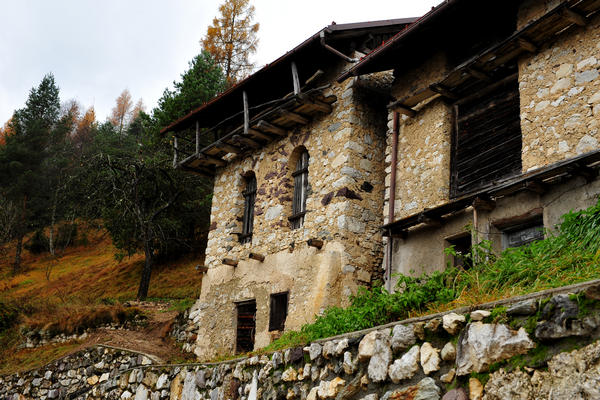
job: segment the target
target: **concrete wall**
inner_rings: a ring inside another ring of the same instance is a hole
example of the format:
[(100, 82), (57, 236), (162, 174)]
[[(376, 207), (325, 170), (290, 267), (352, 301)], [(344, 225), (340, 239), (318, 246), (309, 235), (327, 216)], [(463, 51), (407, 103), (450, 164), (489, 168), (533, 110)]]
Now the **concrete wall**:
[[(389, 89), (390, 74), (379, 74), (368, 77), (353, 79), (341, 84), (333, 84), (326, 94), (338, 96), (331, 113), (317, 117), (307, 125), (290, 132), (288, 137), (269, 144), (246, 157), (232, 162), (218, 171), (215, 181), (211, 215), (211, 224), (205, 262), (209, 270), (203, 280), (201, 296), (189, 316), (199, 328), (194, 351), (201, 359), (235, 351), (236, 313), (235, 302), (254, 298), (257, 303), (255, 348), (269, 344), (272, 338), (268, 331), (270, 294), (289, 291), (289, 307), (285, 330), (298, 328), (328, 306), (344, 304), (359, 285), (369, 285), (381, 262), (382, 248), (380, 228), (382, 221), (384, 167), (381, 162), (384, 150), (385, 112), (381, 102), (386, 100), (385, 96), (373, 97), (373, 90)], [(288, 219), (292, 210), (294, 160), (290, 161), (300, 146), (306, 148), (310, 155), (308, 173), (309, 188), (304, 223), (300, 229), (291, 229)], [(244, 174), (252, 170), (257, 178), (257, 191), (254, 221), (254, 231), (251, 243), (241, 244), (233, 233), (242, 230)], [(307, 239), (322, 239), (326, 245), (320, 250), (308, 246)], [(250, 251), (265, 255), (264, 263), (247, 258)], [(237, 268), (222, 264), (224, 257), (239, 260)], [(328, 76), (332, 80), (339, 71), (339, 67)]]

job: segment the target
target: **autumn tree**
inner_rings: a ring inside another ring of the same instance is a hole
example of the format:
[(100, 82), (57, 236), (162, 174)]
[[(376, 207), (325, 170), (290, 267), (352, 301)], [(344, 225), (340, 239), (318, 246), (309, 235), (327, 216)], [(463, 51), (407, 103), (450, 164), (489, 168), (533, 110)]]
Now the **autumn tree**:
[(135, 118), (143, 108), (143, 104), (141, 98), (134, 107), (134, 104), (130, 93), (126, 88), (117, 98), (115, 107), (113, 107), (109, 120), (116, 129), (120, 136), (121, 135), (128, 130), (129, 125)]
[(259, 23), (253, 23), (255, 9), (248, 0), (226, 0), (219, 7), (220, 16), (213, 19), (212, 25), (208, 27), (205, 38), (200, 41), (202, 45), (212, 56), (223, 71), (230, 86), (249, 74), (255, 65), (248, 59), (256, 50), (258, 42), (257, 33), (259, 29)]

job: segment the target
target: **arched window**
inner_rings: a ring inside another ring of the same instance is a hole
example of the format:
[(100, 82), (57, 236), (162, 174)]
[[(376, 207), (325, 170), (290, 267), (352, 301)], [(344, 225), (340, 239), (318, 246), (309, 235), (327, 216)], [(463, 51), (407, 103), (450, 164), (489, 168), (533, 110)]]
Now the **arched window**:
[(309, 154), (307, 150), (303, 149), (296, 163), (296, 167), (292, 175), (294, 178), (294, 192), (292, 204), (292, 215), (289, 219), (293, 230), (299, 228), (303, 225), (304, 217), (306, 210), (306, 202), (308, 187), (308, 168)]
[(251, 241), (253, 229), (254, 210), (256, 195), (257, 183), (255, 174), (251, 172), (245, 176), (246, 186), (243, 192), (244, 202), (244, 209), (242, 233), (240, 236), (240, 243), (247, 243)]

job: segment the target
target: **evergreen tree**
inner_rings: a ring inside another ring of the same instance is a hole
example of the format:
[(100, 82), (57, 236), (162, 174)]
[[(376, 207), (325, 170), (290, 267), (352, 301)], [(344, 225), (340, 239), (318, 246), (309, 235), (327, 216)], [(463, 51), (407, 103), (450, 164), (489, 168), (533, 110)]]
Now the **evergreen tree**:
[(19, 273), (21, 265), (21, 255), (24, 237), (27, 232), (40, 228), (46, 224), (48, 220), (47, 206), (49, 190), (44, 168), (44, 164), (49, 152), (53, 131), (58, 121), (60, 108), (59, 91), (52, 74), (47, 74), (37, 88), (32, 88), (24, 108), (16, 111), (11, 119), (9, 128), (12, 133), (5, 138), (5, 144), (0, 147), (0, 195), (12, 203), (16, 207), (17, 217), (13, 232), (16, 239), (16, 247), (13, 273)]

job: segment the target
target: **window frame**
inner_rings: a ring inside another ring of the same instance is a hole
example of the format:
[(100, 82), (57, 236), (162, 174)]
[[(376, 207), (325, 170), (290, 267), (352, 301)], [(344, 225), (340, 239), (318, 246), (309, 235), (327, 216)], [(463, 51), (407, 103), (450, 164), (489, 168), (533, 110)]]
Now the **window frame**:
[(296, 163), (296, 167), (292, 175), (294, 179), (294, 188), (292, 200), (292, 215), (288, 219), (291, 224), (291, 229), (298, 229), (302, 227), (304, 222), (304, 217), (306, 213), (306, 202), (308, 195), (309, 186), (308, 182), (309, 164), (310, 156), (308, 150), (303, 149)]
[(246, 186), (241, 195), (244, 197), (244, 213), (242, 219), (242, 232), (239, 236), (239, 241), (243, 244), (251, 242), (253, 233), (254, 219), (254, 213), (257, 189), (257, 181), (256, 176), (252, 171), (244, 177)]

